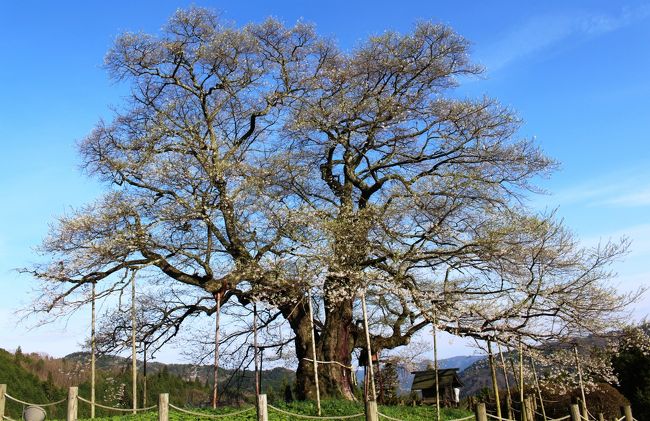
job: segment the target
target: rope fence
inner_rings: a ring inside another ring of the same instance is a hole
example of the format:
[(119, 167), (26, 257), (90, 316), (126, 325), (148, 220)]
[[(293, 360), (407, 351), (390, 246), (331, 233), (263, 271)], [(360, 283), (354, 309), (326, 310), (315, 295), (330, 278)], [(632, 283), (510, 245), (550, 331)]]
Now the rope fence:
[[(42, 403), (34, 403), (22, 400), (6, 393), (6, 384), (0, 384), (0, 421), (17, 421), (5, 414), (4, 409), (5, 398), (16, 403), (28, 406), (41, 408), (46, 407), (52, 407), (67, 402), (68, 406), (67, 421), (77, 421), (77, 400), (106, 410), (127, 413), (140, 413), (148, 411), (157, 410), (160, 421), (168, 421), (170, 408), (178, 412), (200, 418), (219, 419), (241, 415), (257, 410), (258, 414), (266, 418), (269, 409), (292, 419), (324, 420), (348, 420), (370, 416), (374, 419), (380, 418), (390, 421), (406, 421), (380, 412), (375, 401), (368, 401), (364, 412), (348, 415), (316, 416), (296, 413), (282, 409), (267, 403), (267, 396), (263, 394), (259, 395), (258, 405), (227, 413), (217, 414), (206, 412), (199, 412), (179, 407), (169, 403), (169, 393), (160, 394), (160, 399), (158, 405), (153, 405), (143, 408), (118, 408), (91, 401), (78, 395), (78, 387), (70, 387), (68, 397), (54, 402)], [(474, 414), (461, 418), (454, 419), (448, 421), (468, 421), (475, 418), (482, 421), (489, 419), (500, 421), (517, 421), (512, 419), (497, 416), (487, 412), (485, 403), (478, 403)], [(571, 404), (571, 414), (558, 418), (546, 418), (546, 421), (565, 421), (571, 419), (575, 421), (587, 421), (596, 420), (593, 414), (587, 411), (587, 418), (581, 414), (577, 404)], [(627, 405), (621, 409), (627, 414), (613, 421), (639, 421), (632, 417), (631, 407)], [(545, 416), (527, 405), (526, 410), (532, 416), (536, 415)]]
[[(559, 418), (551, 418), (547, 417), (546, 420), (547, 421), (562, 421), (570, 418), (571, 416), (569, 415), (564, 416)], [(544, 417), (544, 414), (541, 413), (537, 411), (534, 411), (536, 415), (541, 416), (539, 417)]]
[(334, 420), (349, 419), (361, 417), (365, 417), (365, 413), (360, 413), (351, 415), (333, 416), (313, 416), (294, 413), (287, 411), (285, 411), (269, 404), (268, 403), (267, 407), (277, 412), (293, 417), (297, 418), (326, 420), (329, 419)]
[[(400, 419), (389, 416), (378, 411), (378, 415), (380, 418), (384, 418), (393, 421), (405, 421)], [(465, 417), (456, 419), (448, 420), (449, 421), (467, 421), (471, 419), (475, 419), (475, 415), (470, 415)]]
[[(94, 404), (97, 407), (105, 409), (110, 410), (121, 412), (142, 412), (151, 410), (157, 408), (157, 405), (150, 406), (145, 408), (135, 408), (137, 409), (129, 408), (122, 408), (112, 407), (100, 404), (96, 402)], [(91, 405), (93, 405), (91, 401), (84, 398), (80, 396), (76, 397), (81, 401)]]
[(385, 418), (392, 421), (403, 421), (403, 420), (391, 417), (380, 412), (377, 412), (378, 416), (381, 418)]
[(31, 406), (48, 407), (57, 405), (67, 401), (67, 398), (54, 402), (41, 404), (39, 403), (34, 403), (23, 401), (10, 395), (7, 393), (5, 393), (5, 397), (15, 402), (25, 405)]
[(169, 404), (169, 407), (179, 412), (191, 415), (200, 417), (217, 419), (232, 416), (243, 414), (251, 411), (255, 409), (255, 407), (250, 407), (243, 410), (228, 413), (224, 414), (217, 414), (203, 413), (187, 410), (183, 408), (178, 407), (172, 404)]
[(487, 413), (487, 417), (503, 421), (516, 421), (518, 420), (514, 420), (506, 418), (499, 417), (491, 414)]

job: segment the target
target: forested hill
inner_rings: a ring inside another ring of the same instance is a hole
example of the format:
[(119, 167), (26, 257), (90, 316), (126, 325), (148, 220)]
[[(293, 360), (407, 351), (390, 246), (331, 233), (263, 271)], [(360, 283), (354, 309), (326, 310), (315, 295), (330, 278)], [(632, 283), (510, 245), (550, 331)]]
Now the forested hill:
[[(14, 355), (0, 348), (0, 383), (7, 383), (7, 391), (10, 395), (30, 402), (41, 403), (56, 401), (65, 397), (69, 386), (78, 386), (80, 396), (90, 397), (90, 359), (88, 353), (75, 353), (62, 358), (54, 358), (41, 354), (24, 354), (18, 349)], [(172, 403), (177, 405), (202, 407), (209, 404), (211, 396), (212, 366), (195, 366), (188, 364), (164, 364), (156, 362), (148, 365), (147, 388), (147, 405), (157, 402), (158, 393), (168, 392)], [(96, 392), (97, 402), (111, 406), (127, 408), (131, 406), (131, 383), (130, 360), (122, 357), (109, 356), (98, 358)], [(233, 404), (242, 403), (253, 399), (254, 381), (253, 371), (220, 370), (219, 375), (220, 395), (223, 403)], [(293, 384), (295, 376), (293, 371), (281, 368), (262, 371), (262, 389), (271, 398), (275, 396), (283, 397), (285, 386)], [(11, 418), (20, 418), (22, 405), (7, 403)], [(140, 402), (139, 406), (143, 406), (142, 397), (143, 383), (142, 362), (138, 361), (139, 370), (138, 387)], [(60, 405), (47, 413), (50, 418), (60, 418), (65, 416), (64, 405)], [(88, 415), (86, 405), (80, 405), (80, 416)]]
[[(163, 373), (170, 376), (175, 376), (187, 382), (197, 382), (203, 384), (211, 384), (213, 377), (213, 365), (169, 364), (147, 361), (147, 371), (150, 376), (154, 376)], [(249, 370), (238, 371), (229, 369), (219, 369), (219, 382), (225, 386), (229, 383), (228, 387), (241, 389), (246, 392), (252, 392), (254, 388), (254, 373)], [(262, 371), (262, 386), (264, 391), (271, 390), (271, 391), (283, 389), (285, 384), (292, 384), (295, 377), (295, 371), (279, 367)], [(115, 372), (131, 372), (131, 360), (120, 356), (100, 356), (97, 361), (97, 369)], [(90, 366), (90, 353), (76, 352), (62, 358), (69, 364), (86, 366)], [(143, 372), (143, 362), (138, 359), (137, 364), (139, 372)]]
[[(0, 348), (0, 384), (7, 384), (7, 393), (15, 397), (19, 397), (37, 403), (50, 402), (61, 399), (64, 395), (63, 389), (57, 388), (51, 380), (51, 376), (44, 381), (34, 374), (34, 363), (29, 356), (24, 356), (19, 352), (12, 354)], [(6, 406), (6, 410), (12, 418), (17, 419), (13, 416), (19, 416), (23, 406), (7, 399)]]

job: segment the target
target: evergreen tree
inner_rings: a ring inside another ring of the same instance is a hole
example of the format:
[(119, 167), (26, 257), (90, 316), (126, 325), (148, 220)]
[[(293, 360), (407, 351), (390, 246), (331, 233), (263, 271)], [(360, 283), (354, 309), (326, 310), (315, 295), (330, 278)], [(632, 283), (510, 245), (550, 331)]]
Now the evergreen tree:
[(18, 346), (15, 351), (14, 356), (15, 361), (16, 363), (20, 363), (25, 358), (23, 358), (24, 356), (22, 352), (22, 350), (20, 346)]
[(381, 404), (393, 404), (397, 402), (397, 394), (399, 387), (399, 380), (396, 366), (393, 362), (388, 362), (381, 368), (381, 380), (379, 386), (379, 395)]

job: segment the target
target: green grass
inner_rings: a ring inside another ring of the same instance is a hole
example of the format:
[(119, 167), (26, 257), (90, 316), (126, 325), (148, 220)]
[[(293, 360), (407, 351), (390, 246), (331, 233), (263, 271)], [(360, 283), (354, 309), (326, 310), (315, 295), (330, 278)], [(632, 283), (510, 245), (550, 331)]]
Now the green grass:
[[(428, 421), (435, 420), (435, 408), (428, 406), (379, 406), (380, 412), (391, 417), (406, 421)], [(336, 416), (363, 413), (363, 405), (357, 402), (338, 400), (324, 400), (322, 404), (322, 416)], [(306, 401), (304, 402), (295, 402), (291, 404), (277, 403), (274, 406), (285, 411), (303, 415), (317, 416), (316, 402)], [(98, 421), (157, 421), (157, 412), (155, 410), (137, 415), (129, 415), (99, 418), (94, 419)], [(473, 414), (465, 409), (444, 408), (441, 412), (441, 420), (450, 420), (465, 417)], [(170, 421), (187, 421), (191, 420), (202, 421), (209, 420), (209, 418), (183, 414), (170, 407)], [(225, 417), (218, 419), (225, 421), (256, 421), (256, 414), (254, 410), (247, 413)], [(270, 408), (268, 409), (269, 421), (292, 421), (300, 418), (282, 414)], [(239, 411), (245, 408), (223, 407), (215, 411), (203, 409), (192, 409), (192, 411), (209, 414), (225, 414)], [(362, 416), (351, 420), (364, 420)]]

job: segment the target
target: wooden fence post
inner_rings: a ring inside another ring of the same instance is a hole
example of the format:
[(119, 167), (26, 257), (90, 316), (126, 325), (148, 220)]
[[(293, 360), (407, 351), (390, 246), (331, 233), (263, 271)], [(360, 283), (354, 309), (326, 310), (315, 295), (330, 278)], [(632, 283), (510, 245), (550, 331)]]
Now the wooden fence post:
[(158, 409), (158, 421), (169, 421), (169, 395), (170, 394), (166, 393), (159, 394)]
[(258, 421), (268, 421), (267, 394), (262, 394), (258, 395), (258, 404), (257, 411)]
[(633, 421), (634, 419), (632, 413), (631, 407), (630, 405), (626, 405), (621, 408), (624, 416), (625, 416), (625, 421)]
[(366, 421), (378, 421), (379, 417), (378, 412), (377, 402), (374, 400), (370, 400), (366, 401), (365, 409), (366, 415)]
[(0, 421), (4, 420), (5, 403), (6, 399), (5, 396), (7, 385), (5, 384), (0, 384)]
[(475, 416), (476, 421), (487, 421), (487, 415), (485, 403), (479, 403), (476, 405)]
[(535, 396), (533, 395), (531, 396), (530, 396), (528, 401), (529, 405), (529, 411), (528, 415), (529, 417), (529, 421), (534, 421), (535, 419), (535, 411), (537, 407), (536, 403), (535, 402)]
[(530, 397), (525, 397), (523, 402), (522, 411), (522, 419), (526, 420), (527, 421), (533, 421), (534, 419), (531, 414), (532, 414), (532, 405)]
[(66, 421), (77, 421), (78, 415), (78, 387), (71, 386), (73, 387), (69, 387), (67, 402), (67, 408)]
[(572, 404), (570, 408), (571, 416), (571, 421), (580, 421), (581, 419), (580, 409), (578, 404)]
[(586, 404), (586, 401), (581, 400), (583, 399), (578, 399), (578, 403), (579, 402), (581, 406), (580, 407), (582, 414), (583, 419), (585, 420), (589, 420), (588, 412)]

